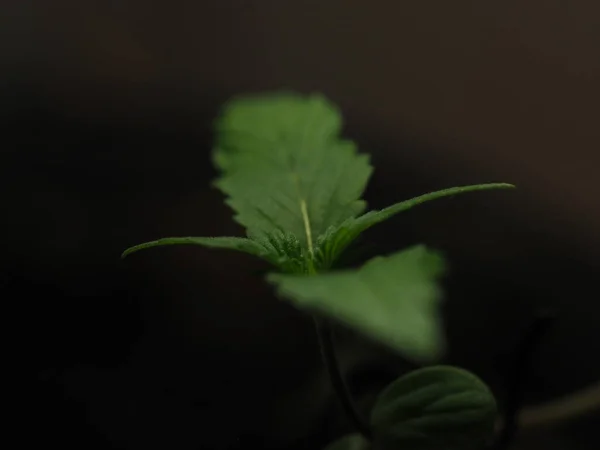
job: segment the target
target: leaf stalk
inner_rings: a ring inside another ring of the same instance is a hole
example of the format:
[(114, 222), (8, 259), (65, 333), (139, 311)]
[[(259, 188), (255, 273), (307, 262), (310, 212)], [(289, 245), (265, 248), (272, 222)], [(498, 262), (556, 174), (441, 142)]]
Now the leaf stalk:
[(333, 388), (343, 409), (356, 431), (360, 433), (366, 438), (370, 440), (373, 432), (358, 410), (354, 402), (349, 388), (341, 372), (339, 363), (335, 349), (333, 331), (332, 327), (326, 320), (315, 316), (314, 321), (324, 364), (328, 373)]

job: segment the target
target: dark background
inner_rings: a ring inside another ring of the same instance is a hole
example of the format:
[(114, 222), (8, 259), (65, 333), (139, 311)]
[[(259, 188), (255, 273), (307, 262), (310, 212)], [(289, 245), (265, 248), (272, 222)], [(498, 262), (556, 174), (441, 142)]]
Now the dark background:
[[(486, 379), (504, 405), (513, 356), (538, 307), (553, 307), (557, 318), (535, 353), (526, 390), (525, 425), (540, 422), (546, 403), (594, 385), (600, 376), (599, 294), (596, 280), (600, 273), (600, 182), (595, 175), (600, 164), (600, 6), (596, 0), (366, 2), (355, 0), (76, 1), (8, 0), (0, 5), (0, 110), (2, 118), (0, 169), (3, 237), (0, 285), (14, 344), (26, 367), (33, 365), (35, 382), (23, 390), (27, 431), (23, 436), (66, 448), (172, 449), (223, 448), (317, 448), (347, 429), (322, 372), (310, 319), (275, 298), (256, 274), (266, 267), (244, 255), (193, 248), (160, 248), (120, 261), (119, 254), (127, 246), (166, 235), (241, 235), (219, 193), (208, 186), (215, 174), (210, 164), (211, 123), (222, 101), (237, 93), (285, 88), (323, 93), (343, 108), (347, 135), (372, 155), (376, 171), (365, 197), (375, 208), (431, 190), (468, 183), (503, 181), (518, 184), (518, 191), (477, 193), (425, 205), (381, 226), (367, 236), (372, 253), (391, 251), (419, 241), (444, 250), (451, 264), (445, 313), (451, 347), (448, 362), (468, 367)], [(338, 347), (356, 395), (364, 402), (385, 382), (411, 365), (342, 330)], [(514, 448), (598, 449), (598, 413), (525, 427)], [(586, 399), (594, 404), (598, 389)]]

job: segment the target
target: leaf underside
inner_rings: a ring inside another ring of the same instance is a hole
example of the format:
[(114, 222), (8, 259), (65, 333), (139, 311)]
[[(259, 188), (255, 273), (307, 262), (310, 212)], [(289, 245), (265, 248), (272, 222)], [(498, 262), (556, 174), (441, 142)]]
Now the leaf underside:
[(384, 257), (374, 258), (358, 269), (319, 274), (313, 276), (270, 274), (267, 279), (276, 286), (279, 294), (300, 308), (311, 312), (328, 316), (345, 324), (369, 337), (386, 345), (410, 358), (421, 362), (438, 358), (443, 350), (443, 340), (438, 309), (441, 294), (437, 281), (443, 270), (443, 263), (440, 256), (422, 246), (415, 247)]
[(415, 450), (437, 450), (441, 448), (449, 450), (473, 450), (483, 448), (493, 435), (494, 425), (497, 414), (497, 406), (493, 395), (488, 387), (474, 374), (458, 368), (446, 366), (433, 366), (411, 372), (395, 380), (380, 394), (371, 414), (371, 423), (373, 430), (375, 447), (382, 450), (394, 450), (400, 448)]

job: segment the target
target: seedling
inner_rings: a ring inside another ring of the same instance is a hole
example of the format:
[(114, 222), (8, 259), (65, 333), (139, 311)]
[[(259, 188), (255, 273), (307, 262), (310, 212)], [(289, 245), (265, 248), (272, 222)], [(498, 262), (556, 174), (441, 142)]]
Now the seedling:
[(279, 297), (314, 315), (325, 361), (335, 389), (357, 432), (330, 444), (329, 449), (469, 450), (483, 447), (492, 435), (496, 416), (496, 403), (488, 387), (472, 373), (454, 367), (428, 366), (400, 377), (381, 393), (366, 422), (353, 404), (337, 365), (329, 321), (339, 322), (421, 364), (428, 364), (440, 357), (445, 345), (439, 310), (441, 295), (439, 280), (444, 271), (444, 260), (439, 253), (421, 245), (372, 259), (358, 269), (335, 270), (340, 257), (364, 231), (412, 207), (431, 200), (473, 191), (513, 188), (509, 183), (494, 183), (451, 188), (423, 195), (382, 209), (365, 212), (366, 204), (361, 198), (372, 172), (368, 155), (359, 153), (354, 142), (340, 138), (341, 116), (336, 107), (320, 95), (305, 96), (289, 93), (238, 97), (226, 103), (215, 125), (216, 139), (213, 160), (221, 175), (213, 184), (227, 196), (226, 202), (235, 212), (235, 220), (246, 228), (246, 237), (171, 237), (136, 245), (123, 252), (123, 257), (140, 250), (158, 246), (187, 244), (245, 252), (267, 261), (274, 270), (266, 276), (266, 281), (274, 286)]

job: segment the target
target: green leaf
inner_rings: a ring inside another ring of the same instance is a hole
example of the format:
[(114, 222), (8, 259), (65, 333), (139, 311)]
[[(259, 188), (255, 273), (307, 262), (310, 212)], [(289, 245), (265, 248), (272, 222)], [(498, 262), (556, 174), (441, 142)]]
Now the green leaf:
[(329, 316), (340, 321), (372, 338), (385, 344), (411, 358), (421, 361), (439, 357), (443, 349), (443, 335), (438, 314), (438, 308), (441, 292), (436, 281), (443, 272), (443, 262), (440, 256), (421, 245), (384, 257), (374, 258), (359, 269), (326, 273), (311, 276), (271, 274), (266, 279), (276, 285), (279, 294), (293, 302), (297, 307)]
[(297, 238), (289, 233), (275, 232), (256, 240), (237, 237), (176, 237), (164, 238), (140, 244), (129, 248), (123, 252), (122, 259), (133, 253), (148, 248), (170, 245), (197, 245), (209, 248), (217, 248), (235, 250), (256, 256), (270, 263), (284, 273), (306, 273), (308, 255), (306, 250), (302, 248)]
[(488, 387), (475, 375), (465, 370), (446, 366), (435, 366), (418, 370), (401, 377), (389, 385), (380, 395), (372, 411), (371, 420), (374, 436), (374, 447), (383, 450), (407, 449), (414, 450), (473, 450), (482, 448), (492, 436), (497, 412), (495, 399)]
[(245, 238), (233, 237), (168, 237), (140, 244), (129, 248), (123, 252), (121, 257), (124, 258), (133, 253), (144, 249), (161, 246), (172, 245), (197, 245), (210, 248), (214, 248), (229, 249), (247, 253), (266, 259), (273, 258), (261, 243)]
[(496, 189), (505, 189), (514, 188), (514, 185), (503, 183), (491, 183), (450, 188), (422, 195), (393, 205), (381, 210), (376, 210), (370, 211), (360, 217), (347, 219), (341, 224), (336, 227), (332, 227), (325, 232), (317, 242), (316, 251), (320, 259), (319, 266), (325, 269), (331, 267), (344, 250), (363, 232), (373, 226), (390, 218), (399, 213), (426, 202), (444, 197), (451, 196), (468, 192)]
[(324, 450), (367, 450), (371, 448), (370, 442), (360, 434), (350, 434), (340, 438), (327, 446)]
[(235, 219), (245, 227), (249, 237), (262, 239), (275, 232), (286, 232), (297, 237), (312, 256), (315, 239), (330, 227), (334, 227), (364, 211), (365, 202), (360, 199), (372, 171), (368, 155), (359, 155), (353, 142), (340, 139), (341, 117), (337, 109), (321, 95), (304, 96), (288, 93), (239, 97), (227, 103), (215, 126), (217, 135), (213, 161), (223, 174), (214, 184), (228, 196), (227, 202), (236, 212)]

